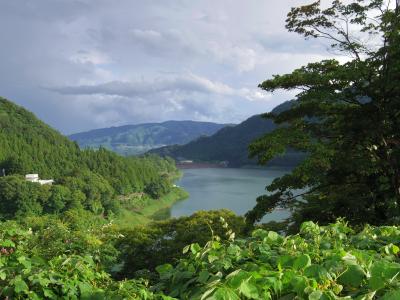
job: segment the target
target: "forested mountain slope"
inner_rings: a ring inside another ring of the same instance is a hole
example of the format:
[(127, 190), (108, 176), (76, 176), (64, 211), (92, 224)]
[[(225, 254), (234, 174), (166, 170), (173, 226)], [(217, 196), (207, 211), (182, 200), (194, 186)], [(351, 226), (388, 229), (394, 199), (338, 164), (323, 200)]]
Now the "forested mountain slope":
[(24, 173), (35, 172), (47, 177), (52, 176), (57, 177), (72, 170), (80, 155), (80, 151), (78, 146), (37, 118), (30, 112), (21, 107), (14, 104), (4, 98), (0, 98), (0, 167), (5, 169), (7, 173)]
[[(150, 153), (155, 153), (164, 156), (170, 156), (176, 159), (186, 159), (193, 160), (197, 162), (216, 162), (227, 161), (229, 166), (240, 166), (250, 164), (256, 164), (256, 160), (248, 159), (248, 146), (251, 142), (276, 128), (276, 126), (272, 120), (263, 118), (261, 115), (256, 115), (235, 126), (226, 127), (209, 137), (201, 137), (185, 145), (173, 145), (151, 150)], [(287, 165), (290, 166), (298, 162), (302, 155), (293, 151), (289, 151), (285, 157), (273, 160), (271, 164)], [(274, 108), (273, 112), (278, 113), (289, 108), (292, 102), (286, 102)]]
[[(3, 176), (3, 172), (8, 176), (0, 177), (0, 216), (12, 216), (17, 213), (22, 214), (33, 211), (38, 214), (42, 212), (55, 212), (77, 206), (99, 213), (116, 209), (115, 195), (151, 191), (155, 194), (166, 192), (170, 184), (166, 174), (176, 171), (173, 160), (164, 159), (154, 156), (125, 158), (107, 150), (80, 150), (78, 145), (62, 135), (38, 119), (30, 112), (0, 97), (0, 171)], [(54, 179), (55, 183), (52, 187), (42, 186), (25, 181), (24, 174), (37, 173), (42, 179)]]
[(186, 121), (168, 121), (161, 123), (150, 123), (98, 129), (80, 133), (73, 134), (68, 137), (77, 142), (82, 148), (98, 148), (101, 146), (123, 155), (135, 155), (143, 153), (153, 148), (161, 147), (166, 145), (181, 144), (185, 144), (201, 136), (208, 136), (213, 134), (228, 124), (219, 124), (208, 122)]

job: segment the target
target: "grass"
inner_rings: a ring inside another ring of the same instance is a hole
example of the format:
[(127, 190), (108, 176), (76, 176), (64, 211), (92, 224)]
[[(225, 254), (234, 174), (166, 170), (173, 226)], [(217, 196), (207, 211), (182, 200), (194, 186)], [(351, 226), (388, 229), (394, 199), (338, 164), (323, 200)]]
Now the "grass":
[(189, 195), (187, 192), (180, 188), (174, 187), (171, 192), (157, 200), (148, 200), (145, 206), (139, 210), (137, 209), (131, 209), (123, 208), (122, 211), (114, 221), (114, 223), (122, 227), (130, 227), (136, 225), (143, 225), (155, 220), (166, 218), (168, 215), (169, 208), (175, 203), (182, 200), (186, 199)]

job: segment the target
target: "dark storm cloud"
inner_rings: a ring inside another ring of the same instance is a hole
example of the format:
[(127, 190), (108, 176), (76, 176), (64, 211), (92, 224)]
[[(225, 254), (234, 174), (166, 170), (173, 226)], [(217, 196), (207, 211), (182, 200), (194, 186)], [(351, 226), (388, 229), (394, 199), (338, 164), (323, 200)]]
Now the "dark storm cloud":
[(38, 1), (14, 0), (0, 2), (0, 36), (2, 43), (0, 50), (0, 94), (30, 109), (47, 122), (66, 133), (104, 126), (174, 119), (189, 119), (225, 122), (238, 122), (251, 115), (269, 110), (292, 95), (280, 93), (273, 96), (263, 93), (257, 89), (258, 83), (275, 73), (287, 72), (309, 61), (324, 58), (324, 47), (314, 42), (307, 44), (300, 38), (285, 32), (284, 25), (285, 16), (290, 6), (309, 2), (300, 0), (268, 1), (264, 0), (244, 1), (220, 0), (191, 1), (171, 0), (167, 1), (109, 0), (42, 0)]

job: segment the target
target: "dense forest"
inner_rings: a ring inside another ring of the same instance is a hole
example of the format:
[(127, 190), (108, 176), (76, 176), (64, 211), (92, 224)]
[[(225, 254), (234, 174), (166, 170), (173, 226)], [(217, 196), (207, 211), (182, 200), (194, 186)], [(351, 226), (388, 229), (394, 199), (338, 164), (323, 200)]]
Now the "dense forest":
[[(227, 210), (199, 212), (191, 216), (136, 225), (120, 226), (113, 204), (128, 202), (132, 211), (139, 209), (142, 195), (156, 198), (168, 191), (169, 180), (175, 170), (173, 162), (155, 157), (123, 158), (102, 149), (98, 151), (80, 151), (78, 147), (36, 119), (33, 115), (3, 99), (1, 103), (1, 162), (7, 176), (1, 177), (0, 188), (1, 213), (0, 234), (0, 297), (6, 299), (183, 299), (215, 300), (264, 299), (284, 300), (289, 299), (329, 300), (350, 299), (366, 300), (379, 299), (388, 300), (400, 298), (400, 172), (400, 129), (398, 119), (400, 111), (400, 3), (389, 5), (382, 0), (358, 0), (344, 3), (335, 0), (322, 7), (320, 1), (291, 9), (286, 20), (287, 29), (310, 38), (322, 38), (332, 41), (332, 49), (348, 56), (348, 62), (340, 63), (334, 59), (311, 63), (288, 74), (275, 76), (259, 85), (267, 92), (282, 89), (299, 91), (290, 109), (263, 115), (279, 126), (249, 144), (250, 155), (263, 164), (291, 149), (308, 154), (289, 174), (277, 179), (266, 188), (269, 193), (257, 199), (257, 205), (242, 218)], [(292, 216), (284, 223), (258, 224), (259, 220), (278, 206), (291, 209)], [(21, 175), (34, 171), (57, 182), (51, 186), (43, 186), (25, 181)], [(112, 194), (120, 194), (118, 198), (108, 197)]]
[[(134, 157), (122, 157), (110, 151), (104, 149), (94, 150), (80, 150), (78, 145), (37, 119), (33, 114), (5, 99), (0, 98), (0, 170), (4, 170), (6, 177), (0, 177), (0, 215), (4, 218), (11, 218), (17, 215), (49, 213), (55, 213), (72, 208), (81, 207), (98, 214), (112, 212), (116, 214), (121, 207), (115, 196), (143, 192), (154, 198), (167, 194), (171, 188), (171, 176), (176, 176), (177, 171), (174, 161), (168, 158), (162, 159), (156, 156)], [(41, 186), (25, 180), (25, 174), (37, 173), (42, 179), (55, 179), (55, 184), (51, 186), (45, 185)]]

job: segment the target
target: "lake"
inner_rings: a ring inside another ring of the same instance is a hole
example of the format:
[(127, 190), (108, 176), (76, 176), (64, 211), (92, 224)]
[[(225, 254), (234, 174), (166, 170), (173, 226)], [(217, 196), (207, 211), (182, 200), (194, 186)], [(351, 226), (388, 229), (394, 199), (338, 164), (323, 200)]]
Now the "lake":
[[(182, 170), (183, 176), (176, 184), (186, 190), (190, 195), (188, 199), (176, 203), (170, 210), (170, 217), (188, 216), (199, 210), (213, 210), (225, 208), (232, 210), (239, 215), (243, 215), (249, 210), (253, 208), (256, 203), (256, 198), (265, 193), (265, 186), (273, 181), (273, 179), (281, 176), (288, 172), (290, 169), (277, 168), (259, 169), (225, 168), (205, 168), (201, 169), (186, 169)], [(278, 221), (288, 217), (290, 212), (282, 210), (277, 210), (264, 217), (263, 222), (273, 221)]]

